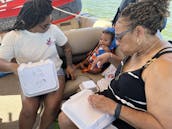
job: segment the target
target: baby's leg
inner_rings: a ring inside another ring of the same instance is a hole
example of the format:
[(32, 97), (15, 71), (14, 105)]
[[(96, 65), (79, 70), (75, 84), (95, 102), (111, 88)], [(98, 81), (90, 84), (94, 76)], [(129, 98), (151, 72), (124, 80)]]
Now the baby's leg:
[(75, 65), (75, 68), (78, 69), (78, 68), (82, 69), (86, 68), (86, 67), (88, 64), (88, 60), (86, 58), (85, 60)]

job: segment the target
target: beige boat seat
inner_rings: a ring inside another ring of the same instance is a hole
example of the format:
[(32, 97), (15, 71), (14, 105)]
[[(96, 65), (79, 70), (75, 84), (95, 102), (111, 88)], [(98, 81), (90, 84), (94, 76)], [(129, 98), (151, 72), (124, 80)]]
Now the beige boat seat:
[[(68, 41), (72, 48), (73, 54), (73, 62), (76, 63), (82, 60), (86, 57), (86, 53), (93, 49), (97, 44), (103, 28), (91, 28), (74, 29), (69, 31), (64, 32), (66, 33), (64, 34), (68, 37)], [(78, 89), (79, 84), (83, 81), (90, 80), (95, 80), (95, 82), (101, 78), (103, 77), (100, 75), (92, 75), (87, 73), (83, 73), (79, 70), (76, 70), (77, 79), (75, 80), (68, 80), (66, 83), (64, 94), (64, 98), (68, 98), (71, 95), (75, 93)], [(13, 74), (10, 75), (6, 76), (7, 77), (0, 78), (1, 90), (1, 94), (4, 93), (4, 94), (8, 92), (12, 92), (7, 94), (13, 94), (12, 91), (18, 94), (20, 94), (20, 90), (19, 81), (17, 76)], [(62, 49), (58, 47), (58, 50), (61, 58), (64, 59), (64, 53)], [(8, 89), (8, 91), (6, 90), (4, 89)]]
[(111, 27), (112, 25), (112, 23), (110, 21), (101, 19), (98, 19), (94, 17), (80, 16), (82, 17), (77, 17), (73, 19), (65, 21), (65, 22), (57, 24), (57, 25), (61, 30), (66, 31), (73, 29), (87, 28), (88, 26), (88, 28), (91, 27)]
[[(86, 53), (87, 53), (94, 48), (97, 44), (100, 37), (101, 33), (103, 29), (102, 27), (96, 27), (94, 28), (90, 27), (86, 27), (88, 28), (77, 29), (73, 29), (69, 31), (66, 31), (65, 34), (68, 38), (68, 41), (72, 48), (73, 56), (73, 62), (76, 63), (80, 62), (82, 60), (86, 57)], [(77, 79), (75, 80), (68, 80), (66, 83), (64, 94), (64, 98), (68, 98), (70, 95), (75, 94), (79, 87), (79, 84), (83, 81), (90, 80), (90, 79), (96, 82), (103, 77), (100, 74), (96, 75), (89, 74), (87, 73), (83, 73), (79, 70), (76, 70)], [(1, 91), (4, 92), (2, 91), (8, 87), (10, 93), (10, 90), (15, 91), (16, 91), (18, 94), (20, 89), (19, 87), (19, 83), (18, 79), (15, 74), (14, 76), (13, 74), (2, 78), (0, 78)], [(64, 59), (64, 53), (61, 48), (59, 48), (57, 47), (58, 50), (61, 58)], [(117, 49), (117, 53), (121, 54), (119, 53)], [(16, 89), (16, 90), (13, 89), (17, 88)]]
[[(89, 27), (80, 29), (75, 29), (68, 31), (66, 31), (65, 34), (68, 37), (68, 41), (72, 48), (73, 58), (73, 63), (77, 63), (86, 58), (87, 54), (89, 51), (94, 49), (98, 42), (100, 38), (100, 36), (104, 27)], [(76, 74), (77, 76), (76, 80), (68, 80), (66, 83), (66, 85), (64, 93), (64, 98), (66, 98), (73, 94), (78, 90), (79, 86), (80, 83), (87, 80), (93, 80), (95, 83), (102, 78), (101, 74), (99, 74), (93, 75), (95, 74), (82, 73), (81, 70), (76, 70)], [(123, 57), (124, 56), (121, 51), (117, 48), (115, 52), (117, 52), (115, 53), (121, 57)], [(62, 50), (63, 49), (57, 48), (59, 52), (61, 58), (64, 59), (64, 54)]]
[(68, 20), (64, 22), (57, 24), (57, 25), (61, 30), (66, 31), (73, 29), (85, 28), (94, 26), (95, 23), (97, 19), (96, 18), (86, 17), (76, 17), (76, 18)]
[(66, 21), (62, 23), (57, 24), (57, 25), (60, 29), (64, 31), (73, 29), (77, 29), (81, 27), (80, 26), (79, 23), (77, 19), (72, 19), (67, 21)]
[[(75, 29), (68, 31), (65, 32), (65, 35), (68, 37), (68, 41), (72, 48), (73, 59), (73, 63), (77, 63), (86, 58), (86, 53), (87, 53), (94, 48), (97, 44), (99, 40), (101, 33), (103, 29), (104, 28), (98, 27), (96, 28), (88, 27), (87, 28)], [(64, 95), (64, 98), (68, 97), (73, 94), (78, 90), (79, 86), (79, 84), (83, 81), (90, 80), (90, 79), (95, 81), (96, 82), (103, 76), (99, 75), (94, 75), (86, 73), (82, 73), (81, 70), (76, 70), (76, 74), (77, 76), (76, 80), (68, 80), (66, 83)], [(64, 54), (62, 50), (60, 50), (59, 53), (61, 58), (64, 59)], [(59, 51), (59, 48), (58, 49)]]

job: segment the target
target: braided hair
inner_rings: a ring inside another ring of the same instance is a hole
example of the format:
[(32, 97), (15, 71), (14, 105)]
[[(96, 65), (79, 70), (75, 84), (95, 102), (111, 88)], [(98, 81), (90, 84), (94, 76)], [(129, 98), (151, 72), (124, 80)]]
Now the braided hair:
[(34, 27), (44, 21), (48, 15), (49, 16), (52, 12), (53, 8), (51, 4), (51, 1), (49, 0), (28, 0), (23, 6), (17, 17), (16, 21), (14, 25), (10, 30), (28, 30)]
[(131, 4), (124, 9), (121, 14), (121, 17), (126, 17), (131, 23), (130, 22), (130, 26), (133, 30), (136, 26), (140, 25), (147, 29), (149, 33), (153, 35), (156, 34), (157, 30), (161, 28), (165, 18), (169, 16), (169, 10), (168, 12), (169, 4), (169, 0), (145, 0), (140, 2), (132, 4)]

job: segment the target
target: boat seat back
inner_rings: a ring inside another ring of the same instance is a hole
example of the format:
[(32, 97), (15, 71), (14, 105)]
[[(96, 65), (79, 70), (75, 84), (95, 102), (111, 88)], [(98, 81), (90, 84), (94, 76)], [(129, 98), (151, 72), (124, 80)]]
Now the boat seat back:
[[(67, 36), (69, 44), (71, 45), (73, 53), (73, 62), (75, 63), (79, 62), (84, 59), (87, 55), (86, 53), (93, 49), (97, 44), (98, 42), (103, 29), (105, 29), (101, 27), (97, 27), (95, 28), (87, 27), (89, 28), (75, 29), (68, 31), (66, 31), (65, 34)], [(96, 82), (100, 79), (102, 78), (101, 74), (95, 75), (86, 73), (82, 73), (81, 70), (76, 70), (77, 79), (75, 80), (68, 80), (66, 84), (64, 94), (64, 98), (66, 98), (75, 93), (79, 88), (79, 84), (83, 81), (90, 80), (90, 79), (95, 81)], [(18, 78), (14, 75), (12, 74), (5, 77), (1, 78), (0, 79), (0, 83), (2, 87), (0, 88), (5, 87), (3, 88), (12, 87), (18, 89), (17, 92), (18, 94), (19, 92), (19, 85)], [(63, 60), (64, 60), (64, 55), (63, 51), (59, 48), (59, 53)], [(116, 54), (121, 55), (123, 55), (119, 49), (117, 47), (116, 52)]]
[[(68, 39), (69, 44), (70, 44), (72, 49), (73, 61), (74, 63), (78, 63), (79, 62), (85, 58), (86, 58), (88, 52), (94, 49), (98, 42), (102, 32), (103, 28), (101, 27), (91, 28), (93, 27), (86, 27), (88, 28), (75, 29), (69, 30), (71, 31), (66, 31), (64, 32)], [(57, 45), (57, 49), (59, 53), (60, 57), (62, 57), (63, 60), (64, 58), (64, 54), (63, 50), (59, 47)]]
[[(57, 24), (57, 25), (61, 30), (66, 31), (73, 29), (78, 29), (82, 28), (93, 27), (97, 20), (96, 18), (90, 17), (78, 17), (73, 19)], [(103, 26), (105, 25), (100, 25)], [(96, 27), (98, 27), (97, 25)]]
[(94, 48), (97, 44), (100, 38), (103, 28), (101, 27), (91, 28), (93, 27), (90, 27), (86, 28), (76, 29), (74, 30), (66, 31), (65, 34), (68, 38), (68, 42), (69, 42), (72, 48), (73, 55), (83, 54), (84, 53), (88, 52)]
[(57, 25), (61, 30), (66, 31), (73, 29), (87, 28), (90, 27), (111, 27), (111, 24), (113, 24), (109, 21), (103, 20), (99, 20), (93, 17), (80, 17), (76, 18), (66, 21), (62, 23), (57, 24)]
[(78, 20), (75, 18), (58, 24), (57, 25), (61, 30), (65, 31), (73, 29), (79, 29), (80, 27)]
[(79, 20), (80, 28), (93, 27), (96, 22), (98, 19), (97, 19), (93, 17), (80, 17)]

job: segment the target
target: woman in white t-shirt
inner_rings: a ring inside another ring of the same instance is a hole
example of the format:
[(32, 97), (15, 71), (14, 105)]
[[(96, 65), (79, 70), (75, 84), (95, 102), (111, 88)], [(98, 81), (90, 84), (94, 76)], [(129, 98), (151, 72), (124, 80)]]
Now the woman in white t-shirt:
[[(72, 79), (76, 79), (72, 65), (71, 48), (67, 42), (67, 38), (61, 30), (56, 26), (51, 24), (52, 18), (51, 14), (53, 9), (51, 3), (51, 1), (47, 0), (34, 0), (30, 1), (27, 1), (22, 8), (13, 27), (4, 37), (1, 43), (0, 50), (0, 71), (4, 71), (16, 72), (19, 64), (24, 63), (33, 62), (37, 62), (41, 60), (51, 59), (55, 63), (57, 70), (57, 75), (59, 80), (60, 88), (56, 91), (47, 94), (42, 96), (34, 97), (27, 97), (22, 94), (22, 107), (19, 120), (19, 129), (29, 129), (33, 128), (36, 118), (39, 107), (43, 98), (44, 104), (44, 111), (42, 116), (40, 125), (39, 129), (47, 129), (56, 117), (61, 101), (64, 89), (65, 83), (65, 79), (63, 69), (61, 68), (62, 60), (60, 59), (56, 49), (56, 45), (57, 45), (63, 48), (66, 57), (67, 67), (66, 69), (67, 75), (70, 75)], [(14, 57), (18, 63), (12, 63), (9, 61)]]

